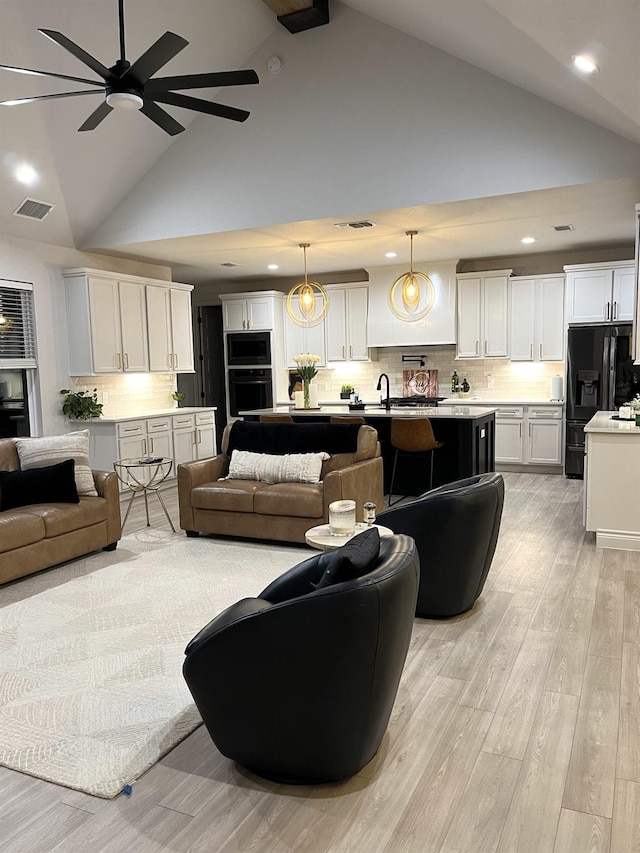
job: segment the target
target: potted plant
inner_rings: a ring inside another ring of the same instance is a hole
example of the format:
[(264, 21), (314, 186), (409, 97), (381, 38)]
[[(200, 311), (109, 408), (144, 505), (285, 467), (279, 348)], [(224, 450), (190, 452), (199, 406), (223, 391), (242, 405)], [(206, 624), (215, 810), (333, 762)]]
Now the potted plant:
[(93, 418), (97, 418), (102, 415), (103, 405), (98, 402), (97, 394), (97, 390), (95, 387), (92, 392), (86, 391), (72, 391), (69, 389), (63, 389), (59, 392), (65, 396), (62, 410), (63, 414), (71, 419), (80, 420), (89, 420)]
[(354, 392), (354, 387), (349, 384), (342, 384), (340, 394), (340, 399), (350, 399), (351, 394)]
[(186, 397), (186, 394), (176, 391), (172, 393), (172, 399), (176, 402), (178, 407), (179, 407)]

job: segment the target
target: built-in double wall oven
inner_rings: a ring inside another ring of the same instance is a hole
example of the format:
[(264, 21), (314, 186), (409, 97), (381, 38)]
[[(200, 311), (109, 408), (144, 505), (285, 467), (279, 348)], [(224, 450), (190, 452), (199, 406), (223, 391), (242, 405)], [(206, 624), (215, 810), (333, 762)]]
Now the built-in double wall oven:
[(228, 373), (229, 407), (231, 417), (237, 417), (240, 411), (268, 408), (273, 407), (272, 368), (256, 367), (254, 368), (229, 368)]

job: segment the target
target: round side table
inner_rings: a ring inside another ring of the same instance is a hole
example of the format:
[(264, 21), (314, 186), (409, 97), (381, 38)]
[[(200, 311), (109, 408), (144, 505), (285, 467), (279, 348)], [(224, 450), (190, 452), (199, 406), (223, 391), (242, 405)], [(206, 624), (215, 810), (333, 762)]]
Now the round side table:
[[(347, 542), (354, 536), (365, 531), (370, 526), (363, 522), (356, 523), (355, 531), (351, 534), (347, 535), (331, 535), (329, 524), (324, 524), (313, 527), (306, 531), (305, 536), (306, 543), (312, 547), (325, 551), (331, 550), (339, 548)], [(375, 524), (371, 525), (377, 528), (382, 539), (393, 535), (393, 531), (385, 526)]]
[(144, 498), (147, 526), (151, 526), (149, 517), (148, 494), (155, 493), (173, 532), (176, 531), (159, 490), (160, 486), (170, 474), (173, 464), (173, 459), (164, 457), (149, 459), (139, 459), (131, 458), (114, 461), (114, 469), (120, 481), (131, 490), (131, 495), (122, 526), (123, 531), (136, 495), (142, 494)]

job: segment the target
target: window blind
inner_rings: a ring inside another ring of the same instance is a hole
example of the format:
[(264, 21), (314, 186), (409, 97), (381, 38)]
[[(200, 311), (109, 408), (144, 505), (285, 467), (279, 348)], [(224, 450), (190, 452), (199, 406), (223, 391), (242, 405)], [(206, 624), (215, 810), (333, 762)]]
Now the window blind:
[(0, 368), (10, 368), (15, 367), (36, 368), (36, 344), (32, 284), (0, 280)]

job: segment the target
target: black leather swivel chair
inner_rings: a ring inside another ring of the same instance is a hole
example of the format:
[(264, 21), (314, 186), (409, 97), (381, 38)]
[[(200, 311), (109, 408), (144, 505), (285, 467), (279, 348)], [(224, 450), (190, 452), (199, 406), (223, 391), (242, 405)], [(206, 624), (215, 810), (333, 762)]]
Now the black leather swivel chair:
[(414, 541), (405, 535), (382, 539), (375, 567), (362, 577), (314, 590), (324, 553), (315, 555), (278, 578), (256, 598), (243, 599), (223, 612), (189, 642), (182, 672), (208, 730), (219, 751), (259, 775), (282, 782), (311, 783), (338, 780), (354, 775), (374, 757), (386, 730), (409, 645), (417, 596), (419, 565)]
[(432, 618), (450, 617), (469, 610), (481, 593), (493, 559), (498, 537), (504, 500), (504, 483), (501, 473), (489, 473), (447, 484), (426, 493), (410, 503), (387, 510), (378, 515), (376, 521), (397, 533), (407, 534), (415, 539), (420, 559), (420, 584), (416, 612), (416, 616)]

